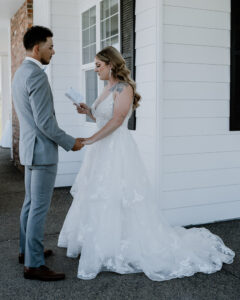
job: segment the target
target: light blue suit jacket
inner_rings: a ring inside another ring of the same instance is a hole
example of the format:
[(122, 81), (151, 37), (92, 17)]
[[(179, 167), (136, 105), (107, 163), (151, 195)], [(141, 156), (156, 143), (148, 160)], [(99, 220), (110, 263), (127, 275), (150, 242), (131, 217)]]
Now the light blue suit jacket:
[(61, 129), (59, 127), (55, 115), (52, 92), (48, 80), (46, 73), (36, 64), (33, 61), (25, 60), (16, 72), (13, 79), (12, 90), (14, 106), (20, 123), (20, 140), (19, 145), (20, 159), (21, 165), (43, 165), (56, 164), (58, 161), (58, 144), (68, 152), (72, 148), (75, 142), (75, 138), (67, 134)]

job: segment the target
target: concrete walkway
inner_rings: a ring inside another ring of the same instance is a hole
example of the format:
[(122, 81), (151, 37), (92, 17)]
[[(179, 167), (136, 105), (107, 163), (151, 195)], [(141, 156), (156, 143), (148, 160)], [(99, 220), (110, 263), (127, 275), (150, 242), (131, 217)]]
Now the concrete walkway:
[(55, 189), (50, 211), (47, 219), (45, 241), (45, 246), (52, 249), (55, 255), (47, 259), (47, 265), (55, 270), (64, 271), (67, 277), (65, 281), (55, 282), (44, 282), (27, 280), (23, 279), (23, 267), (17, 262), (18, 250), (19, 215), (24, 195), (24, 186), (23, 175), (17, 171), (10, 160), (9, 150), (0, 148), (0, 263), (1, 267), (0, 278), (0, 299), (32, 300), (49, 299), (55, 300), (72, 299), (116, 300), (121, 299), (173, 300), (240, 300), (240, 265), (239, 261), (240, 249), (240, 220), (205, 225), (208, 229), (222, 237), (225, 243), (237, 253), (233, 264), (224, 266), (222, 270), (214, 274), (209, 275), (198, 273), (191, 277), (161, 282), (154, 282), (150, 280), (143, 274), (119, 275), (112, 273), (101, 273), (95, 280), (85, 281), (76, 278), (78, 264), (78, 260), (65, 257), (65, 249), (61, 249), (56, 246), (59, 232), (65, 216), (71, 203), (71, 198), (68, 187)]

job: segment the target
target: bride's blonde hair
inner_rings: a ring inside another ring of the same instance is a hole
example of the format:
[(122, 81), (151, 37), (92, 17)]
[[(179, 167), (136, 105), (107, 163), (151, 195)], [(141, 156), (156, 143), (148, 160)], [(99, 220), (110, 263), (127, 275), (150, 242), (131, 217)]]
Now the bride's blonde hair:
[(97, 53), (96, 56), (98, 59), (104, 62), (108, 65), (111, 63), (112, 67), (111, 69), (111, 73), (114, 78), (119, 80), (121, 82), (125, 82), (129, 84), (132, 87), (133, 91), (134, 98), (133, 103), (133, 109), (136, 109), (139, 105), (138, 101), (139, 102), (141, 98), (141, 97), (136, 91), (136, 84), (134, 80), (130, 77), (130, 70), (127, 68), (126, 63), (120, 52), (115, 48), (111, 46), (107, 46)]

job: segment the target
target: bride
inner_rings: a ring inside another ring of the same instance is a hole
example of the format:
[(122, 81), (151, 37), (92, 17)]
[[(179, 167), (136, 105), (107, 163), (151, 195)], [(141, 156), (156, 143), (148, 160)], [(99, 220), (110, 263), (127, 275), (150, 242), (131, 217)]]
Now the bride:
[(220, 238), (204, 228), (196, 228), (186, 229), (182, 227), (171, 227), (164, 219), (156, 203), (137, 147), (127, 127), (128, 120), (133, 110), (137, 108), (140, 96), (136, 91), (136, 84), (130, 77), (130, 73), (120, 53), (114, 47), (108, 46), (98, 53), (95, 58), (95, 70), (101, 80), (107, 80), (108, 82), (99, 98), (94, 102), (91, 108), (82, 102), (77, 108), (79, 113), (86, 114), (96, 122), (98, 130), (93, 136), (82, 140), (87, 147), (83, 164), (70, 191), (74, 199), (65, 220), (59, 236), (58, 246), (67, 248), (67, 257), (80, 257), (77, 277), (83, 279), (94, 279), (100, 271), (110, 271), (122, 274), (144, 272), (151, 280), (160, 281), (186, 276), (190, 276), (197, 272), (212, 273), (221, 269), (223, 263), (231, 263), (235, 253), (226, 246)]

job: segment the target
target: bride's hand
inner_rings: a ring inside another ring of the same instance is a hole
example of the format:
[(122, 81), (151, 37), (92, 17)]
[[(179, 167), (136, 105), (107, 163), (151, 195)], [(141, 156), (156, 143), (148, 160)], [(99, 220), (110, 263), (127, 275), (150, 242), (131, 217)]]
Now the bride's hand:
[(84, 103), (80, 103), (79, 105), (73, 104), (76, 106), (78, 113), (83, 114), (88, 114), (86, 115), (90, 114), (90, 108)]
[(84, 138), (82, 142), (83, 145), (89, 145), (95, 142), (93, 140), (92, 138)]

